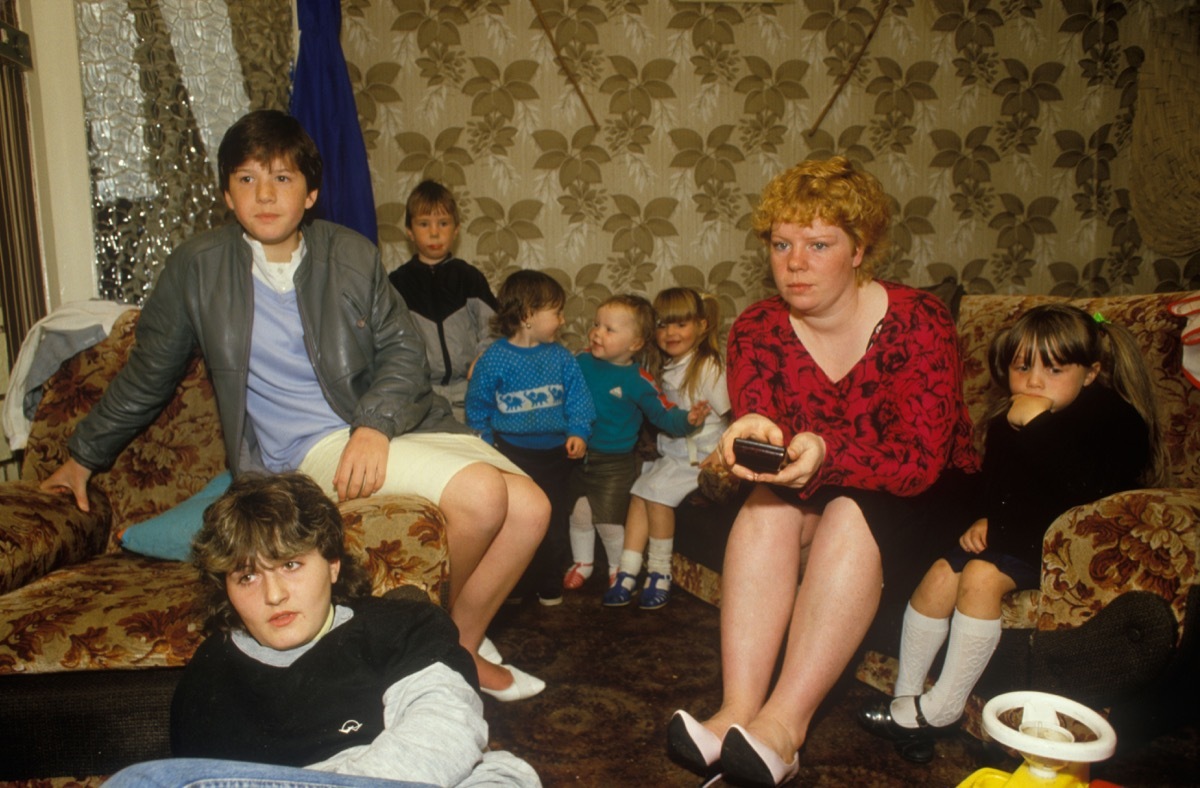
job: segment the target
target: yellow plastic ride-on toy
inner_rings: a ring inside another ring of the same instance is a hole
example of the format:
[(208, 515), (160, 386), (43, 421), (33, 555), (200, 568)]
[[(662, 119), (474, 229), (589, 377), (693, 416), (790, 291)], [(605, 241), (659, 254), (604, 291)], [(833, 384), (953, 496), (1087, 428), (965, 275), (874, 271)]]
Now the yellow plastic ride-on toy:
[(1069, 788), (1113, 786), (1103, 781), (1088, 782), (1089, 764), (1110, 758), (1116, 748), (1116, 733), (1103, 717), (1088, 707), (1067, 698), (1042, 692), (1020, 691), (1002, 694), (990, 700), (983, 709), (983, 728), (995, 741), (1021, 753), (1026, 761), (1012, 774), (985, 767), (971, 774), (958, 788)]

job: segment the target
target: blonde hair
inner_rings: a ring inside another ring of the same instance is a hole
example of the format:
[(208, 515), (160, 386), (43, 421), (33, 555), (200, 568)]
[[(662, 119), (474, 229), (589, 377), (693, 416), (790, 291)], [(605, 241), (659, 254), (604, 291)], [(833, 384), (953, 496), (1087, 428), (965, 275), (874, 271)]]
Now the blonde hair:
[[(690, 288), (674, 287), (661, 291), (656, 295), (653, 305), (656, 316), (656, 327), (664, 324), (706, 321), (706, 326), (699, 334), (692, 358), (684, 375), (681, 389), (691, 400), (695, 400), (706, 364), (710, 360), (719, 371), (724, 369), (718, 338), (720, 322), (720, 305), (717, 298), (709, 294), (702, 294)], [(655, 376), (661, 383), (661, 366), (667, 362), (666, 355), (661, 350), (657, 353), (658, 369), (654, 371)]]
[[(1022, 362), (1031, 363), (1035, 351), (1044, 365), (1062, 365), (1077, 364), (1086, 367), (1099, 363), (1099, 372), (1094, 383), (1110, 388), (1135, 408), (1145, 423), (1148, 433), (1150, 463), (1141, 480), (1149, 487), (1159, 487), (1168, 485), (1170, 476), (1154, 388), (1143, 354), (1132, 333), (1126, 328), (1067, 304), (1053, 303), (1035, 306), (1022, 314), (1012, 326), (1002, 331), (992, 340), (988, 356), (991, 377), (1007, 394), (1009, 390), (1009, 368), (1020, 353)], [(1004, 396), (992, 409), (989, 418), (1006, 409), (1009, 400)]]
[(596, 307), (598, 312), (600, 308), (615, 306), (625, 309), (631, 313), (634, 319), (636, 335), (642, 339), (642, 347), (633, 353), (632, 360), (653, 373), (654, 360), (657, 356), (656, 347), (654, 342), (655, 314), (651, 303), (644, 297), (632, 294), (618, 294), (609, 297)]
[(772, 179), (765, 188), (752, 216), (752, 228), (765, 243), (769, 243), (771, 234), (778, 224), (785, 223), (807, 226), (817, 219), (839, 228), (848, 235), (856, 250), (863, 249), (863, 259), (855, 274), (860, 284), (872, 278), (877, 265), (884, 257), (889, 247), (888, 231), (891, 221), (891, 200), (876, 177), (858, 167), (846, 157), (837, 156), (826, 160), (804, 160)]

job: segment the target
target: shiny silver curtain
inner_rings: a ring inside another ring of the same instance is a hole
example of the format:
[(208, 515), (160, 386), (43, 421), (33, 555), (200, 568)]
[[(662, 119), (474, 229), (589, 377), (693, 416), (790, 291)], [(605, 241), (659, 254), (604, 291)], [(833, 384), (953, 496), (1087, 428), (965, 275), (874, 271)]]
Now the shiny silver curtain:
[(188, 236), (226, 221), (227, 216), (216, 174), (216, 149), (226, 128), (248, 110), (266, 107), (287, 109), (292, 22), (290, 0), (76, 0), (76, 14), (92, 180), (100, 297), (139, 305), (150, 291), (170, 251)]

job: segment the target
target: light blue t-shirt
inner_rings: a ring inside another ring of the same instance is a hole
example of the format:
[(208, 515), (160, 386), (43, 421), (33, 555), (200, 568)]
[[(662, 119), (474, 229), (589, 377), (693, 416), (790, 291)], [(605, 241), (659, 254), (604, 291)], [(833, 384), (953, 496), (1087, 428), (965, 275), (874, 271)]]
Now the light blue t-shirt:
[(348, 426), (332, 409), (325, 399), (305, 347), (295, 289), (280, 294), (255, 277), (255, 300), (247, 390), (246, 410), (255, 432), (265, 467), (276, 473), (296, 469), (312, 447), (325, 435)]

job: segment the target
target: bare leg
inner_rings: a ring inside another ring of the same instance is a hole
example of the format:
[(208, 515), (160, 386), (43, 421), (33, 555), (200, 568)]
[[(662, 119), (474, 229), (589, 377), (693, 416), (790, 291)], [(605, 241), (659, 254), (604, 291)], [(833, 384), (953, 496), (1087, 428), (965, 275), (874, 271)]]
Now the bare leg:
[(1001, 605), (1004, 595), (1016, 589), (1015, 582), (991, 563), (986, 561), (971, 561), (966, 564), (959, 583), (955, 608), (963, 614), (980, 619), (999, 619), (1001, 614)]
[(645, 504), (649, 521), (649, 536), (658, 539), (664, 539), (673, 538), (675, 531), (675, 512), (673, 508), (660, 503), (647, 501)]
[[(795, 601), (787, 646), (779, 679), (766, 703), (746, 728), (752, 735), (772, 747), (786, 763), (805, 740), (812, 717), (851, 659), (877, 612), (882, 587), (882, 569), (879, 551), (860, 508), (849, 498), (838, 498), (827, 504), (813, 533), (810, 552)], [(760, 579), (758, 589), (769, 583)]]
[(631, 495), (625, 524), (624, 549), (633, 551), (640, 554), (645, 550), (650, 528), (646, 500), (636, 495)]
[(765, 700), (776, 661), (795, 603), (801, 564), (802, 541), (807, 537), (801, 526), (807, 514), (793, 504), (784, 502), (766, 487), (760, 485), (755, 487), (735, 519), (728, 541), (722, 573), (721, 636), (722, 673), (724, 686), (722, 708), (704, 725), (722, 738), (731, 724), (747, 724), (756, 717)]
[(948, 618), (952, 613), (959, 594), (959, 576), (945, 559), (938, 559), (927, 572), (910, 599), (911, 606), (919, 613), (930, 618)]
[(479, 657), (477, 650), (491, 620), (531, 559), (546, 530), (550, 514), (549, 500), (529, 477), (505, 473), (483, 462), (465, 467), (449, 481), (439, 503), (446, 518), (450, 565), (450, 614), (459, 629), (461, 644), (474, 655), (481, 685), (493, 689), (503, 689), (511, 684), (512, 678), (508, 671)]

